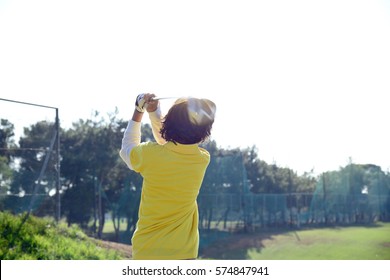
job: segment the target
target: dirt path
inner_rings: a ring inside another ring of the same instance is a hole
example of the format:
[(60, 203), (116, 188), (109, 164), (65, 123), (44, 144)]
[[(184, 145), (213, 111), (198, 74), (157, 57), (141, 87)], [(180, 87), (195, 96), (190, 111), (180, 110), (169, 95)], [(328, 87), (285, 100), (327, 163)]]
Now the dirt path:
[(102, 240), (96, 240), (97, 244), (102, 248), (114, 250), (119, 252), (127, 259), (131, 259), (132, 257), (132, 246), (121, 243), (113, 242)]

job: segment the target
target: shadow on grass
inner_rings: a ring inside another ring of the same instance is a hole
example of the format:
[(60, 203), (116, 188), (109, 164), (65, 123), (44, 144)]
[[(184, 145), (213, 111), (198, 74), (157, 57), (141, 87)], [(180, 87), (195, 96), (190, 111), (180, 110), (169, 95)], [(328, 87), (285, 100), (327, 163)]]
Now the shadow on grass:
[(383, 227), (383, 224), (379, 223), (371, 224), (334, 225), (326, 225), (322, 224), (305, 226), (298, 228), (294, 227), (278, 228), (265, 228), (259, 229), (255, 232), (251, 233), (246, 233), (230, 232), (215, 230), (200, 232), (201, 237), (199, 254), (201, 258), (205, 259), (238, 260), (244, 260), (249, 258), (249, 252), (261, 253), (265, 246), (265, 241), (272, 241), (276, 235), (281, 235), (292, 236), (298, 243), (302, 242), (307, 243), (307, 240), (303, 241), (301, 240), (300, 233), (306, 230), (321, 229), (329, 229), (340, 230), (354, 227), (377, 228)]
[(243, 260), (248, 259), (248, 250), (250, 249), (260, 253), (265, 248), (264, 241), (267, 240), (272, 240), (272, 235), (279, 233), (282, 231), (266, 230), (260, 233), (230, 233), (225, 231), (213, 230), (208, 231), (200, 232), (200, 245), (199, 254), (200, 258), (205, 259), (234, 260)]
[(384, 226), (383, 222), (374, 222), (370, 223), (356, 223), (346, 224), (334, 223), (324, 224), (326, 223), (318, 224), (312, 224), (304, 225), (299, 228), (296, 229), (298, 230), (303, 230), (308, 229), (306, 230), (317, 229), (331, 229), (340, 230), (348, 228), (358, 227), (371, 228), (380, 228)]

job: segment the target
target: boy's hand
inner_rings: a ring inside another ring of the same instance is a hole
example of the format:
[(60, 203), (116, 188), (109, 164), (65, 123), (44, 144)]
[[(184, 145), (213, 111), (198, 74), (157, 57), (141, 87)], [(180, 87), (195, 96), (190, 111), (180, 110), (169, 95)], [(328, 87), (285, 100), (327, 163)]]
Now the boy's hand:
[(152, 99), (157, 96), (154, 94), (146, 94), (145, 98), (147, 101), (147, 106), (146, 108), (147, 112), (152, 112), (156, 111), (160, 101)]
[(144, 113), (146, 109), (147, 112), (153, 112), (157, 109), (159, 102), (158, 100), (153, 100), (153, 97), (155, 97), (155, 94), (145, 93), (143, 94), (139, 94), (136, 99), (135, 105), (138, 112), (143, 113)]
[(144, 113), (145, 109), (146, 102), (145, 98), (145, 94), (139, 94), (136, 98), (135, 107), (136, 105), (136, 110), (141, 113)]

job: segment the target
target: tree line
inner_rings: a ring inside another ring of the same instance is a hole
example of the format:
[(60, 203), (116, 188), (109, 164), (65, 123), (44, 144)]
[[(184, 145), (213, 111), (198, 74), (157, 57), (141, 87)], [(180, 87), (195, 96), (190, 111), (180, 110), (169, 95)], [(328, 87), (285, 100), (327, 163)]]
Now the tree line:
[[(86, 120), (81, 119), (73, 124), (71, 128), (60, 130), (60, 147), (61, 217), (65, 218), (69, 225), (75, 223), (89, 229), (98, 237), (102, 237), (102, 231), (108, 216), (112, 221), (118, 239), (120, 222), (126, 220), (126, 231), (130, 234), (134, 231), (138, 216), (142, 179), (140, 175), (129, 170), (118, 155), (124, 130), (127, 125), (127, 120), (119, 119), (116, 113), (109, 114), (108, 119), (96, 113), (94, 117)], [(35, 193), (34, 215), (48, 215), (48, 211), (54, 212), (56, 201), (52, 198), (55, 188), (57, 166), (55, 155), (49, 158), (42, 180), (37, 184), (37, 177), (42, 168), (55, 128), (53, 122), (41, 121), (24, 128), (24, 132), (17, 143), (14, 138), (14, 125), (6, 119), (1, 119), (0, 132), (0, 211), (8, 210), (16, 213), (26, 211), (31, 207), (31, 196)], [(211, 153), (211, 161), (206, 173), (201, 190), (200, 195), (206, 197), (211, 194), (257, 195), (262, 194), (287, 194), (298, 193), (314, 195), (320, 188), (325, 189), (323, 176), (315, 176), (310, 172), (299, 175), (294, 170), (268, 163), (261, 159), (255, 146), (243, 148), (228, 149), (219, 147), (215, 140), (201, 144)], [(347, 193), (360, 194), (367, 180), (364, 166), (362, 171), (350, 176)], [(204, 200), (199, 206), (202, 217), (211, 221), (216, 207)], [(390, 188), (390, 174), (380, 170), (383, 192), (388, 196)], [(142, 141), (154, 141), (151, 128), (148, 124), (142, 124)], [(297, 207), (297, 200), (286, 201), (289, 207)], [(337, 177), (334, 173), (328, 171), (328, 179)], [(226, 214), (232, 209), (226, 209)], [(311, 203), (311, 199), (307, 203)]]

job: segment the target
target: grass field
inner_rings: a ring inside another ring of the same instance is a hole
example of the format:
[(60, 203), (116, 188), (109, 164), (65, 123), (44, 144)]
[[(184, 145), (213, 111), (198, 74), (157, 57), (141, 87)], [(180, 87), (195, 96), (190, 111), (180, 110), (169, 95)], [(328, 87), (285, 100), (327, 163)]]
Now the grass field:
[[(298, 231), (264, 230), (258, 233), (244, 234), (231, 234), (222, 231), (210, 232), (201, 232), (201, 240), (200, 259), (214, 259), (218, 260), (229, 259), (246, 260), (244, 259), (262, 260), (390, 260), (390, 223), (377, 223), (371, 225), (363, 226), (303, 229)], [(89, 237), (76, 226), (68, 227), (63, 224), (57, 225), (51, 220), (30, 217), (24, 225), (20, 228), (22, 216), (14, 216), (0, 211), (0, 259), (71, 259), (75, 260), (88, 259), (101, 259), (106, 260), (131, 258), (131, 247), (120, 243), (98, 241)], [(109, 226), (105, 229), (105, 234), (112, 235), (113, 228)], [(126, 237), (127, 242), (130, 237)]]
[[(324, 228), (305, 229), (293, 231), (279, 230), (265, 230), (258, 233), (246, 234), (231, 234), (221, 231), (209, 233), (201, 232), (201, 243), (200, 258), (207, 259), (232, 259), (273, 260), (390, 260), (390, 223), (378, 223), (371, 225)], [(109, 234), (114, 231), (111, 223), (106, 223), (104, 233)], [(121, 224), (121, 230), (125, 230), (125, 224)], [(131, 238), (125, 235), (127, 244)]]
[(201, 257), (207, 259), (241, 259), (264, 260), (390, 260), (390, 223), (379, 223), (369, 226), (343, 227), (312, 229), (308, 229), (296, 231), (280, 232), (265, 232), (254, 234), (236, 234), (215, 242), (203, 249), (201, 253)]

